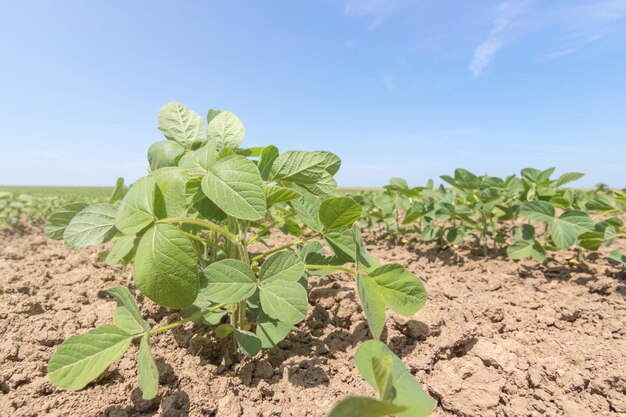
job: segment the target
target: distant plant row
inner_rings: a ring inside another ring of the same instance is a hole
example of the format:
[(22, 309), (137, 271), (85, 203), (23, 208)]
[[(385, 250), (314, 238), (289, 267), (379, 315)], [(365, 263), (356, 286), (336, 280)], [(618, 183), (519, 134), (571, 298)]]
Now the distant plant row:
[[(393, 178), (382, 192), (356, 193), (354, 197), (364, 209), (360, 227), (386, 231), (391, 236), (400, 239), (415, 238), (423, 242), (434, 242), (442, 248), (467, 243), (480, 247), (485, 256), (504, 248), (511, 259), (533, 258), (537, 261), (544, 261), (550, 252), (571, 249), (578, 253), (578, 261), (583, 261), (586, 252), (594, 252), (603, 247), (610, 247), (616, 239), (625, 236), (623, 215), (626, 211), (626, 193), (622, 190), (612, 190), (601, 184), (591, 191), (564, 187), (582, 177), (582, 173), (570, 172), (553, 178), (554, 168), (543, 170), (528, 168), (522, 170), (520, 176), (513, 175), (503, 179), (486, 175), (476, 175), (464, 169), (457, 169), (453, 176), (445, 175), (441, 177), (449, 186), (434, 186), (432, 179), (425, 187), (410, 187), (404, 179)], [(608, 255), (613, 261), (622, 262), (626, 259), (620, 251), (614, 250)]]

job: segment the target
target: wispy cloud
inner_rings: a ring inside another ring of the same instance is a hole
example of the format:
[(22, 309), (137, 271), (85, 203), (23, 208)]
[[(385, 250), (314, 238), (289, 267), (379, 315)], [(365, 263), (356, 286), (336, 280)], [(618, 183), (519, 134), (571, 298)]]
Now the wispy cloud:
[(491, 63), (496, 53), (508, 42), (510, 37), (508, 31), (511, 25), (513, 19), (525, 6), (525, 2), (521, 3), (513, 3), (508, 1), (500, 4), (496, 11), (492, 29), (485, 40), (476, 48), (469, 67), (473, 77), (478, 78)]
[(623, 29), (623, 24), (626, 19), (626, 0), (572, 0), (565, 3), (541, 3), (531, 0), (512, 0), (501, 3), (493, 13), (491, 30), (475, 50), (469, 65), (470, 72), (474, 78), (479, 78), (492, 63), (497, 53), (512, 42), (544, 30), (550, 36), (544, 43), (549, 45), (552, 50), (542, 56), (542, 60), (552, 60), (576, 53), (580, 48), (597, 41), (617, 29)]

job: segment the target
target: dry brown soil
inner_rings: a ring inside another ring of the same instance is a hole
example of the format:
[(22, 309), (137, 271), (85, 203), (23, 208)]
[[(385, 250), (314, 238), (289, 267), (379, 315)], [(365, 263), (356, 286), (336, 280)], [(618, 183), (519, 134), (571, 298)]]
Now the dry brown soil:
[[(46, 379), (46, 364), (56, 347), (68, 336), (111, 321), (115, 303), (105, 290), (118, 285), (133, 286), (130, 273), (98, 261), (98, 248), (74, 252), (44, 237), (39, 226), (23, 226), (19, 231), (0, 231), (0, 416), (217, 416), (222, 417), (323, 416), (338, 399), (350, 394), (374, 395), (353, 367), (352, 357), (358, 344), (369, 337), (350, 276), (339, 274), (311, 280), (309, 315), (281, 345), (237, 364), (225, 363), (222, 346), (205, 329), (192, 325), (153, 337), (153, 347), (159, 367), (161, 385), (157, 399), (143, 402), (137, 383), (135, 346), (121, 360), (82, 392), (66, 392), (52, 386)], [(579, 267), (567, 261), (573, 254), (563, 253), (541, 265), (532, 261), (512, 262), (499, 255), (485, 259), (466, 249), (439, 251), (425, 245), (396, 246), (370, 237), (369, 250), (386, 263), (398, 262), (423, 278), (429, 294), (427, 306), (412, 318), (391, 316), (383, 338), (437, 401), (434, 416), (626, 416), (626, 271), (598, 257)], [(152, 324), (165, 324), (178, 318), (137, 295), (144, 314)]]

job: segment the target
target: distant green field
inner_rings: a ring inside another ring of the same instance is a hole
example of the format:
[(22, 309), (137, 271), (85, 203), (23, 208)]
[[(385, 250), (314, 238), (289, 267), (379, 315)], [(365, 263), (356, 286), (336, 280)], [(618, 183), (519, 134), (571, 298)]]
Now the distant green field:
[(0, 191), (10, 192), (16, 195), (25, 194), (35, 197), (60, 197), (67, 199), (74, 197), (78, 200), (84, 199), (93, 200), (106, 200), (111, 193), (113, 189), (112, 187), (89, 187), (67, 186), (4, 186), (0, 185)]

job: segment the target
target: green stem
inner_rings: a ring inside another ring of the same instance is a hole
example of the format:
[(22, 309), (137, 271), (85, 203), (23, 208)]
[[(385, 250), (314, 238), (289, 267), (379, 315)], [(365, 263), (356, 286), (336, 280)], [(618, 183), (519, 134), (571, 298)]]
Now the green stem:
[(318, 237), (322, 236), (321, 232), (316, 234), (309, 237), (298, 240), (278, 247), (269, 251), (260, 254), (253, 257), (251, 261), (256, 261), (263, 258), (275, 253), (291, 247), (297, 245), (301, 244)]
[(230, 241), (234, 243), (239, 244), (237, 236), (233, 234), (226, 228), (209, 221), (193, 218), (175, 217), (177, 218), (167, 218), (158, 220), (157, 223), (182, 223), (191, 224), (203, 227), (221, 234), (225, 237)]
[(359, 274), (357, 273), (359, 272), (353, 269), (341, 266), (327, 265), (305, 265), (306, 270), (307, 269), (320, 270), (325, 270), (342, 271), (355, 275)]
[(219, 304), (209, 308), (186, 318), (169, 324), (165, 326), (159, 327), (148, 331), (148, 335), (152, 335), (170, 330), (191, 321), (194, 321), (208, 314), (224, 307), (227, 304)]

